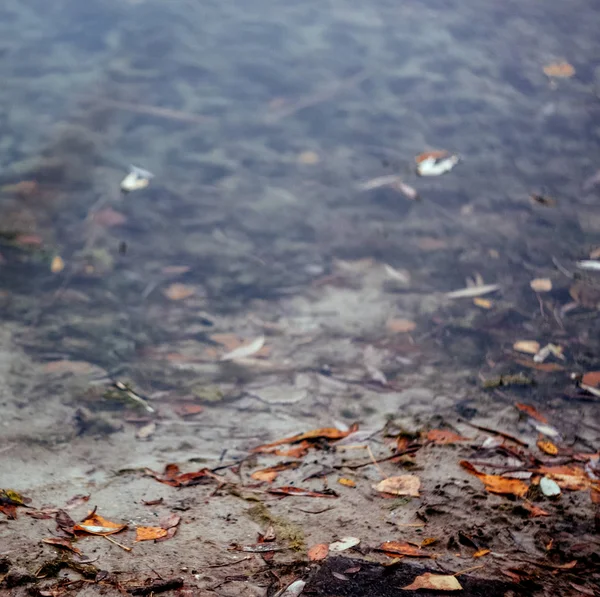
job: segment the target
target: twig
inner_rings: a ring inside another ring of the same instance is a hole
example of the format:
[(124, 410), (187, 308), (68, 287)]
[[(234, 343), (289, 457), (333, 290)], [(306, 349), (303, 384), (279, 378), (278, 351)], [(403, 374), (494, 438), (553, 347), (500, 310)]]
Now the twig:
[(126, 551), (131, 552), (132, 548), (126, 546), (118, 542), (110, 537), (106, 535), (102, 535), (106, 540), (116, 545)]
[(483, 426), (476, 425), (468, 421), (463, 421), (464, 423), (472, 427), (491, 434), (497, 435), (504, 438), (514, 442), (524, 447), (528, 447), (527, 443), (507, 433)]
[(253, 556), (248, 556), (235, 561), (218, 564), (205, 566), (202, 568), (219, 568), (223, 567), (232, 566), (248, 560), (252, 559)]
[[(411, 454), (417, 452), (420, 446), (414, 446), (400, 452), (396, 452), (390, 456), (378, 459), (376, 462), (379, 463), (388, 461), (393, 460), (401, 456)], [(370, 460), (359, 464), (350, 464), (336, 465), (332, 468), (338, 469), (347, 468), (352, 469), (356, 469), (371, 465), (374, 463)]]
[(484, 565), (477, 565), (479, 566), (474, 566), (460, 571), (453, 574), (454, 577), (476, 570), (481, 569), (485, 567)]
[(382, 469), (379, 464), (375, 458), (370, 446), (367, 443), (367, 450), (372, 461), (374, 465), (375, 465), (383, 479), (387, 479), (388, 477)]

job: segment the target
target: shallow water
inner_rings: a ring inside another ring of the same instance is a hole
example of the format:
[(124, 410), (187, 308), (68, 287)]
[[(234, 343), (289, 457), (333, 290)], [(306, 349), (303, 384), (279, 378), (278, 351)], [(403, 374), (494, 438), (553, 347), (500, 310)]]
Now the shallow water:
[[(304, 2), (74, 1), (4, 3), (0, 13), (2, 97), (1, 178), (4, 185), (36, 181), (33, 193), (5, 186), (1, 198), (3, 245), (2, 301), (6, 321), (13, 322), (18, 345), (51, 373), (54, 361), (84, 361), (101, 367), (91, 378), (129, 378), (146, 394), (185, 391), (207, 383), (233, 384), (236, 397), (256, 375), (214, 363), (226, 350), (211, 335), (228, 332), (249, 340), (266, 331), (283, 370), (294, 371), (296, 343), (304, 347), (296, 371), (336, 365), (341, 369), (356, 367), (360, 356), (325, 349), (342, 338), (360, 348), (371, 344), (386, 350), (388, 373), (402, 384), (402, 357), (414, 368), (435, 366), (441, 374), (460, 371), (475, 384), (481, 370), (491, 375), (515, 371), (511, 343), (524, 337), (562, 344), (569, 356), (564, 368), (580, 371), (598, 366), (596, 310), (582, 308), (563, 319), (560, 310), (569, 300), (570, 278), (556, 268), (553, 257), (568, 270), (600, 243), (599, 185), (582, 192), (582, 183), (598, 169), (599, 77), (596, 63), (600, 17), (592, 2), (507, 2), (496, 4), (436, 2)], [(436, 178), (417, 178), (413, 157), (432, 148), (460, 153), (461, 161), (452, 172)], [(476, 277), (501, 286), (488, 310), (469, 299), (447, 301), (442, 293), (460, 288)], [(422, 196), (416, 203), (390, 187), (361, 192), (361, 182), (397, 173)], [(118, 186), (132, 163), (154, 172), (149, 188), (123, 196)], [(575, 67), (574, 77), (549, 79), (542, 67), (564, 59)], [(385, 322), (395, 316), (416, 322), (411, 336), (390, 334)], [(531, 278), (551, 277), (554, 290), (537, 296), (528, 286)], [(529, 201), (532, 191), (557, 198), (557, 207), (547, 208)], [(407, 284), (388, 277), (384, 263), (411, 276)], [(56, 254), (64, 260), (64, 270), (52, 273), (49, 265)], [(189, 297), (166, 297), (171, 283)], [(30, 246), (14, 233), (40, 237)], [(556, 380), (541, 376), (544, 388)]]

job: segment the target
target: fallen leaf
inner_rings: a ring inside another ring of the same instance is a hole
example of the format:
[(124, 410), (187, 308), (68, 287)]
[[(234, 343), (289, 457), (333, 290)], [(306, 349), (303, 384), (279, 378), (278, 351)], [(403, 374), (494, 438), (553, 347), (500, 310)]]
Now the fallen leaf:
[(299, 163), (307, 165), (313, 165), (319, 163), (319, 156), (316, 152), (312, 151), (304, 151), (299, 154), (298, 159)]
[(17, 517), (17, 508), (15, 505), (11, 504), (1, 504), (0, 502), (0, 512), (4, 513), (6, 517), (10, 520), (15, 520)]
[(44, 365), (44, 371), (47, 373), (59, 374), (68, 373), (76, 375), (79, 374), (90, 374), (98, 371), (98, 367), (88, 362), (84, 361), (59, 360), (57, 361), (50, 361)]
[(319, 440), (323, 439), (332, 440), (338, 440), (346, 437), (358, 429), (358, 426), (354, 425), (345, 431), (335, 428), (320, 428), (285, 438), (266, 444), (257, 447), (252, 450), (252, 452), (269, 452), (274, 447), (286, 444), (292, 444), (312, 440)]
[(549, 516), (549, 513), (537, 506), (528, 502), (524, 502), (523, 505), (524, 508), (529, 511), (530, 518), (531, 517)]
[(141, 500), (142, 504), (148, 506), (160, 505), (164, 502), (164, 498), (160, 498), (152, 500)]
[(174, 464), (167, 464), (163, 473), (158, 473), (149, 469), (145, 469), (145, 473), (160, 482), (175, 487), (183, 487), (197, 485), (204, 482), (208, 478), (216, 480), (220, 483), (222, 478), (208, 469), (204, 468), (194, 472), (186, 473), (181, 473), (178, 465)]
[(194, 295), (196, 291), (192, 287), (179, 283), (174, 283), (164, 289), (163, 294), (169, 299), (175, 301), (183, 300), (188, 298)]
[(0, 192), (14, 194), (24, 198), (30, 197), (36, 194), (39, 190), (39, 186), (37, 182), (33, 180), (26, 180), (11, 184), (5, 185), (0, 188)]
[(182, 417), (192, 416), (201, 413), (204, 409), (201, 405), (189, 403), (182, 403), (173, 405), (173, 411), (178, 415)]
[(305, 441), (300, 442), (297, 446), (292, 447), (288, 449), (275, 449), (271, 452), (276, 455), (286, 457), (301, 458), (305, 456), (308, 452), (312, 445), (309, 441)]
[(414, 201), (418, 201), (420, 198), (417, 190), (413, 187), (404, 182), (399, 178), (391, 184), (391, 188), (392, 188), (400, 192), (409, 200)]
[(246, 358), (256, 354), (262, 349), (265, 343), (265, 336), (258, 336), (256, 339), (249, 343), (241, 346), (221, 356), (221, 361), (226, 361)]
[(155, 433), (157, 426), (155, 422), (151, 422), (145, 425), (144, 425), (138, 429), (135, 435), (137, 439), (148, 439)]
[(514, 358), (516, 363), (528, 368), (534, 369), (545, 372), (553, 372), (564, 371), (565, 367), (557, 363), (537, 363), (532, 360), (523, 359), (519, 358)]
[(331, 574), (336, 578), (343, 581), (346, 581), (351, 580), (347, 576), (341, 573), (335, 572), (337, 571), (332, 571)]
[(303, 489), (299, 487), (289, 486), (284, 486), (282, 487), (272, 488), (268, 490), (269, 493), (277, 495), (292, 496), (301, 496), (319, 498), (336, 498), (339, 496), (331, 489), (322, 492), (307, 490), (309, 489)]
[(64, 260), (59, 256), (55, 256), (52, 260), (51, 262), (50, 269), (52, 273), (57, 273), (62, 272), (65, 266)]
[(581, 380), (581, 383), (594, 388), (600, 387), (600, 371), (591, 371), (593, 372), (588, 372), (584, 374)]
[(175, 527), (179, 525), (181, 518), (180, 516), (174, 513), (172, 513), (162, 517), (159, 521), (159, 526), (164, 529), (168, 530)]
[(552, 290), (552, 281), (548, 278), (538, 278), (531, 280), (530, 285), (531, 289), (539, 293), (544, 292), (548, 292)]
[(352, 488), (356, 487), (356, 482), (351, 479), (345, 478), (338, 478), (337, 482), (342, 485), (348, 487), (352, 487)]
[(515, 406), (520, 411), (525, 413), (534, 419), (544, 424), (548, 424), (548, 419), (538, 411), (533, 406), (522, 403), (516, 403)]
[(136, 528), (136, 542), (154, 540), (162, 538), (167, 535), (167, 530), (160, 527), (150, 527), (142, 526)]
[(543, 71), (548, 77), (555, 78), (568, 78), (572, 77), (575, 73), (575, 69), (572, 65), (565, 61), (551, 63), (543, 67)]
[(473, 303), (477, 306), (481, 308), (487, 309), (491, 309), (493, 307), (493, 303), (489, 299), (485, 299), (480, 297), (474, 297), (473, 299)]
[(472, 556), (474, 558), (480, 558), (492, 552), (490, 551), (492, 550), (483, 548), (476, 551)]
[(148, 187), (150, 181), (154, 176), (152, 173), (144, 169), (131, 165), (129, 174), (123, 179), (120, 185), (121, 189), (125, 194), (133, 191), (142, 189)]
[(430, 573), (425, 573), (415, 578), (411, 584), (402, 588), (404, 590), (415, 590), (424, 589), (436, 591), (453, 591), (464, 590), (455, 576), (449, 575), (441, 575)]
[(329, 544), (329, 551), (338, 552), (344, 551), (352, 548), (360, 544), (360, 539), (356, 537), (344, 537), (341, 539), (333, 542)]
[(416, 327), (416, 323), (407, 319), (403, 319), (391, 319), (386, 323), (386, 327), (390, 332), (395, 333), (407, 333), (413, 331)]
[(95, 512), (91, 512), (82, 523), (76, 524), (73, 528), (74, 531), (96, 535), (109, 535), (117, 533), (121, 531), (127, 527), (127, 524), (121, 524), (112, 522), (105, 519)]
[(417, 547), (405, 542), (392, 541), (388, 541), (381, 544), (377, 550), (378, 551), (382, 551), (391, 557), (399, 556), (420, 557), (429, 558), (433, 556)]
[(540, 349), (540, 344), (536, 341), (526, 340), (522, 340), (514, 343), (512, 348), (516, 351), (534, 355), (538, 353)]
[(65, 510), (58, 510), (55, 517), (56, 526), (57, 530), (67, 535), (71, 536), (75, 534), (74, 528), (76, 524), (75, 522)]
[(592, 482), (587, 476), (584, 470), (574, 466), (540, 466), (537, 470), (551, 480), (555, 481), (560, 488), (575, 491), (587, 489), (592, 486)]
[(27, 505), (31, 502), (30, 498), (26, 497), (14, 490), (10, 489), (0, 489), (0, 505), (8, 505), (28, 507)]
[(42, 539), (42, 542), (53, 546), (62, 548), (70, 551), (79, 555), (82, 555), (82, 551), (75, 547), (74, 547), (69, 539), (65, 538), (52, 537), (48, 538)]
[(486, 490), (492, 493), (514, 495), (522, 498), (528, 491), (528, 485), (519, 479), (515, 479), (505, 478), (501, 476), (485, 474), (480, 472), (470, 463), (463, 460), (460, 465), (471, 474), (477, 477), (484, 483)]
[(549, 440), (543, 439), (537, 439), (537, 445), (540, 450), (546, 454), (553, 456), (557, 456), (559, 452), (558, 447)]
[(127, 220), (126, 216), (119, 212), (109, 207), (105, 209), (97, 211), (92, 216), (92, 221), (100, 226), (109, 227), (123, 225)]
[(448, 151), (444, 150), (433, 150), (418, 154), (415, 158), (415, 162), (418, 164), (424, 161), (431, 159), (442, 159), (447, 157), (450, 155)]
[(69, 510), (81, 505), (89, 501), (91, 495), (77, 494), (68, 500), (65, 505), (65, 510)]
[(277, 593), (277, 597), (297, 597), (301, 594), (307, 582), (300, 579), (298, 579), (287, 586), (282, 593)]
[(260, 481), (264, 481), (270, 483), (276, 479), (280, 472), (290, 469), (294, 469), (298, 467), (301, 463), (295, 461), (291, 461), (293, 462), (282, 463), (256, 471), (251, 474), (251, 478)]
[(308, 550), (308, 557), (310, 561), (320, 561), (326, 558), (329, 552), (329, 548), (328, 544), (323, 543), (315, 545)]
[(434, 429), (427, 432), (426, 439), (429, 441), (442, 445), (447, 444), (451, 444), (464, 441), (469, 441), (469, 438), (464, 437), (457, 434), (451, 431)]
[(410, 475), (406, 475), (396, 476), (387, 478), (372, 486), (375, 491), (396, 495), (419, 497), (419, 490), (421, 482), (418, 476), (408, 474)]
[(422, 548), (433, 544), (439, 541), (438, 540), (438, 539), (434, 537), (427, 537), (429, 538), (424, 538), (421, 543), (421, 546)]

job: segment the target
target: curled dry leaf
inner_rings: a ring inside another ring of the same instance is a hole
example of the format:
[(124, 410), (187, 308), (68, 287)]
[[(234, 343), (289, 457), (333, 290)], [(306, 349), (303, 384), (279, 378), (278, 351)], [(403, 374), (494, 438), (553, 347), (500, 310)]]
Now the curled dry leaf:
[(533, 406), (522, 403), (515, 403), (515, 407), (520, 411), (525, 413), (529, 416), (541, 423), (546, 424), (548, 423), (548, 419), (538, 411)]
[(170, 300), (177, 301), (186, 299), (194, 295), (195, 291), (192, 287), (179, 283), (175, 283), (170, 285), (165, 289), (164, 288), (163, 294)]
[(46, 538), (42, 540), (42, 542), (53, 546), (62, 548), (70, 551), (78, 555), (82, 555), (82, 551), (73, 546), (70, 540), (66, 538), (52, 537), (50, 538)]
[(324, 559), (328, 556), (329, 550), (329, 546), (325, 543), (315, 545), (308, 550), (308, 557), (310, 561), (320, 561)]
[(342, 439), (354, 432), (358, 430), (358, 426), (355, 424), (346, 430), (341, 430), (335, 427), (321, 428), (292, 436), (253, 448), (252, 452), (270, 452), (275, 447), (286, 444), (293, 444), (308, 441), (314, 441), (323, 439), (330, 440), (337, 440)]
[(552, 456), (557, 456), (559, 451), (558, 447), (549, 440), (543, 439), (538, 439), (537, 444), (538, 448), (544, 453)]
[(82, 523), (76, 524), (73, 528), (74, 531), (84, 533), (96, 535), (109, 535), (117, 533), (121, 531), (127, 527), (127, 524), (121, 524), (112, 522), (105, 519), (97, 513), (91, 512)]
[(282, 471), (290, 469), (294, 469), (298, 467), (300, 463), (296, 461), (282, 463), (256, 471), (251, 474), (251, 478), (255, 480), (261, 481), (265, 481), (269, 483), (273, 482)]
[(548, 292), (552, 290), (552, 281), (548, 278), (537, 278), (530, 281), (530, 286), (534, 291), (539, 293), (544, 292)]
[(528, 491), (528, 485), (518, 479), (511, 479), (496, 475), (485, 474), (480, 472), (470, 463), (463, 460), (459, 464), (471, 474), (477, 477), (484, 483), (486, 490), (492, 493), (514, 495), (522, 498)]
[(338, 478), (338, 483), (344, 486), (353, 488), (356, 487), (356, 482), (351, 479), (345, 478)]
[(403, 590), (415, 590), (424, 589), (432, 591), (458, 591), (463, 589), (456, 577), (451, 575), (441, 575), (430, 573), (424, 573), (414, 579), (410, 585), (403, 587)]
[(572, 65), (565, 61), (551, 63), (543, 67), (543, 71), (548, 77), (555, 78), (568, 78), (572, 77), (575, 73), (575, 69)]
[(329, 544), (329, 551), (338, 552), (344, 551), (351, 548), (355, 547), (360, 544), (360, 539), (356, 537), (344, 537), (341, 539), (336, 541)]
[(530, 340), (521, 340), (513, 343), (513, 349), (516, 351), (534, 355), (538, 353), (540, 349), (540, 345), (539, 342)]
[(416, 323), (410, 320), (406, 319), (398, 318), (400, 319), (391, 319), (387, 321), (386, 327), (390, 332), (395, 333), (408, 333), (412, 331), (416, 328)]
[(372, 486), (378, 492), (404, 496), (419, 497), (419, 491), (421, 482), (418, 476), (408, 474), (410, 475), (405, 475), (390, 477)]
[(469, 441), (469, 438), (464, 437), (457, 434), (451, 431), (434, 429), (429, 431), (428, 431), (426, 436), (427, 440), (440, 445), (457, 443), (455, 442)]
[(432, 557), (432, 554), (428, 553), (417, 547), (406, 542), (388, 541), (381, 544), (377, 550), (378, 551), (382, 551), (391, 557), (403, 556), (428, 558)]
[(137, 542), (160, 539), (167, 536), (167, 530), (160, 527), (149, 527), (143, 526), (136, 528), (136, 537), (135, 541)]

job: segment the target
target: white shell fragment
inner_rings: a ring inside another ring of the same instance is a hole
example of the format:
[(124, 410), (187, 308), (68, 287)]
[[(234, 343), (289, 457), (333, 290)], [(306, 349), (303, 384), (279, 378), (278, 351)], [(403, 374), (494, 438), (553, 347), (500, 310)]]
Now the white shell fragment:
[(145, 188), (149, 185), (149, 181), (155, 176), (151, 172), (135, 166), (131, 165), (129, 174), (123, 179), (120, 186), (123, 192), (130, 192)]
[(355, 537), (345, 537), (329, 544), (329, 552), (341, 552), (356, 546), (360, 543), (360, 539)]
[(547, 477), (543, 477), (540, 481), (539, 485), (542, 492), (545, 496), (550, 497), (554, 497), (560, 495), (561, 490), (558, 484), (553, 480)]
[(459, 162), (459, 156), (454, 154), (445, 157), (437, 158), (434, 156), (428, 157), (417, 164), (417, 174), (420, 176), (438, 176), (448, 172)]

